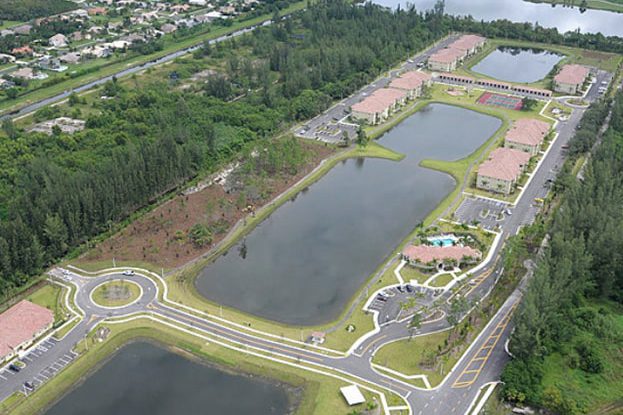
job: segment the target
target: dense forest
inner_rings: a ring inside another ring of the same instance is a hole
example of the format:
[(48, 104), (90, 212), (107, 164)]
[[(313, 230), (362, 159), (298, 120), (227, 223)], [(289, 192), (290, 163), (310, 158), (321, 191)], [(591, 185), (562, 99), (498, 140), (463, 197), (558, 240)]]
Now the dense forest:
[(0, 3), (0, 20), (23, 21), (27, 21), (34, 18), (48, 16), (58, 14), (77, 8), (77, 4), (71, 1), (65, 0), (3, 0)]
[[(505, 399), (542, 406), (555, 413), (569, 415), (584, 413), (595, 404), (587, 392), (597, 386), (597, 380), (612, 384), (615, 378), (621, 385), (620, 372), (612, 363), (622, 361), (623, 329), (619, 316), (623, 297), (623, 152), (623, 95), (619, 92), (613, 104), (613, 113), (610, 125), (601, 143), (594, 152), (580, 181), (567, 169), (558, 185), (562, 200), (549, 229), (549, 243), (538, 263), (516, 318), (516, 329), (512, 337), (511, 350), (515, 357), (507, 367), (503, 375)], [(591, 147), (605, 112), (602, 104), (588, 112), (582, 121), (583, 128), (593, 130), (591, 135), (580, 130), (574, 139), (572, 150), (578, 153)], [(601, 392), (602, 400), (621, 399), (621, 389), (610, 397), (605, 387)], [(554, 377), (558, 373), (567, 373), (561, 381), (569, 382), (563, 387), (547, 379)]]
[[(214, 170), (240, 152), (250, 143), (265, 141), (295, 120), (311, 117), (326, 108), (333, 99), (347, 95), (371, 80), (382, 71), (447, 33), (438, 26), (439, 15), (423, 15), (414, 11), (392, 14), (376, 6), (353, 7), (346, 2), (334, 1), (319, 4), (293, 18), (255, 32), (251, 35), (216, 46), (207, 45), (194, 55), (195, 62), (208, 57), (226, 68), (211, 77), (200, 91), (183, 92), (166, 82), (129, 89), (116, 81), (109, 82), (99, 93), (107, 99), (98, 101), (87, 117), (87, 129), (71, 136), (57, 131), (51, 136), (22, 131), (10, 122), (3, 123), (4, 137), (0, 141), (0, 293), (7, 293), (22, 285), (48, 265), (72, 249), (109, 228), (143, 206), (194, 177)], [(41, 109), (35, 116), (38, 121), (61, 115), (57, 107)], [(245, 54), (231, 53), (243, 49)]]

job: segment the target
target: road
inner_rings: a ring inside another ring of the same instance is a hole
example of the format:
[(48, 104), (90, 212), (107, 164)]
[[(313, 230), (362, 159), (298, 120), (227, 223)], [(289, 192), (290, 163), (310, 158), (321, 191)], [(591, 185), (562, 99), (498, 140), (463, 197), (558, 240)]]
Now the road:
[[(10, 373), (5, 369), (0, 369), (0, 402), (16, 391), (25, 391), (23, 382), (33, 382), (37, 387), (64, 368), (75, 356), (73, 349), (97, 324), (111, 317), (127, 316), (136, 313), (146, 313), (181, 328), (188, 328), (246, 352), (256, 352), (289, 359), (310, 368), (320, 368), (326, 373), (340, 373), (366, 382), (380, 389), (390, 390), (403, 397), (413, 414), (465, 414), (483, 385), (497, 381), (508, 357), (503, 349), (512, 329), (511, 317), (521, 298), (521, 293), (531, 271), (526, 276), (488, 323), (440, 386), (430, 389), (418, 388), (403, 380), (400, 376), (381, 373), (370, 363), (374, 354), (383, 344), (399, 339), (405, 339), (412, 335), (406, 321), (383, 321), (377, 332), (364, 336), (354, 349), (344, 355), (328, 354), (320, 348), (283, 341), (276, 336), (270, 337), (230, 324), (225, 324), (216, 317), (187, 313), (182, 305), (159, 300), (158, 287), (152, 276), (138, 272), (130, 277), (114, 272), (99, 277), (85, 276), (59, 269), (53, 269), (52, 276), (76, 287), (75, 303), (83, 315), (81, 322), (63, 338), (57, 341), (45, 339), (42, 344), (28, 351), (23, 361), (28, 365), (18, 373)], [(584, 112), (584, 108), (575, 108), (569, 119), (556, 125), (557, 138), (550, 146), (512, 209), (512, 215), (505, 215), (499, 224), (499, 243), (495, 245), (481, 268), (471, 276), (471, 282), (459, 290), (472, 303), (477, 303), (489, 294), (503, 272), (498, 259), (505, 240), (518, 232), (521, 227), (534, 221), (539, 209), (534, 203), (534, 198), (544, 198), (549, 190), (548, 182), (555, 177), (564, 160), (564, 148), (573, 134)], [(111, 309), (99, 306), (91, 301), (91, 293), (99, 284), (114, 279), (130, 279), (142, 287), (142, 295), (138, 301), (126, 307)], [(416, 335), (422, 335), (451, 328), (446, 318), (436, 318), (423, 324)], [(441, 313), (448, 310), (448, 301), (453, 294), (449, 291), (429, 300), (439, 302)], [(587, 95), (589, 100), (597, 96), (594, 90), (600, 85), (598, 81)], [(333, 109), (322, 119), (330, 119), (333, 111), (339, 111), (339, 105)], [(380, 312), (375, 316), (382, 319), (384, 313)], [(413, 60), (413, 65), (417, 65), (418, 60)], [(365, 88), (360, 93), (370, 90)]]
[[(115, 78), (119, 78), (148, 69), (148, 68), (168, 62), (195, 51), (203, 46), (200, 44), (173, 52), (164, 56), (140, 65), (132, 66), (108, 76), (103, 77), (53, 96), (25, 106), (17, 110), (0, 115), (0, 121), (9, 118), (17, 118), (35, 111), (45, 106), (56, 103), (68, 98), (73, 93), (80, 93), (107, 82)], [(209, 40), (210, 44), (219, 43), (231, 38), (243, 35), (252, 31), (259, 27), (271, 25), (272, 21), (268, 19), (262, 23), (232, 32), (214, 39)]]

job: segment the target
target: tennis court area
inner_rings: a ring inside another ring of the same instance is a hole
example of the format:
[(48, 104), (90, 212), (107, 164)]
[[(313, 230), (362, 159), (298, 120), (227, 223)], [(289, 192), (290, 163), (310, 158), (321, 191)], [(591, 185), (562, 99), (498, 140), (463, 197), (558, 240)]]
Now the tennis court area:
[(486, 105), (499, 107), (509, 109), (516, 110), (520, 110), (522, 107), (522, 99), (518, 97), (512, 96), (489, 92), (485, 92), (478, 98), (478, 103)]

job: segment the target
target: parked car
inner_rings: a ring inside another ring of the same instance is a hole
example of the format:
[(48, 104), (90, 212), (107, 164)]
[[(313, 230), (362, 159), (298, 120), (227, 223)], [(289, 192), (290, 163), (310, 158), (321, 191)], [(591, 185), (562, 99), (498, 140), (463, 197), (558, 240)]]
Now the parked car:
[(24, 387), (29, 390), (34, 390), (34, 385), (30, 382), (28, 381), (24, 383)]
[(406, 284), (405, 287), (405, 288), (408, 293), (412, 293), (413, 292), (413, 288), (410, 284)]
[(14, 364), (10, 364), (12, 365), (9, 365), (8, 369), (13, 372), (16, 373), (20, 372), (20, 367)]

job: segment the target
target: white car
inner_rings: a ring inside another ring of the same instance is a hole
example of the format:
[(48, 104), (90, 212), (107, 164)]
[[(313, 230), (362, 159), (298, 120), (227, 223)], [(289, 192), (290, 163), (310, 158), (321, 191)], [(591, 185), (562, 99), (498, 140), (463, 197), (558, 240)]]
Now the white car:
[(124, 272), (123, 270), (123, 275), (126, 276), (131, 276), (135, 275), (135, 272), (132, 270), (125, 270)]

